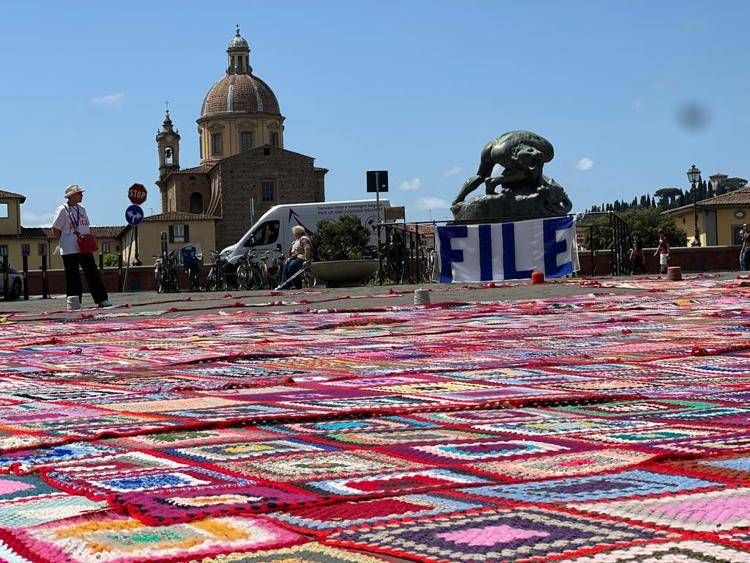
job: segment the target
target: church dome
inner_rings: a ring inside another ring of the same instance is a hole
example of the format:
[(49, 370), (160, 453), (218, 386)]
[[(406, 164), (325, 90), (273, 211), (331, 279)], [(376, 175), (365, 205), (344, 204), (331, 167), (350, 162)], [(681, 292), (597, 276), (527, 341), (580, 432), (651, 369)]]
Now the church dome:
[(228, 74), (216, 83), (209, 91), (205, 97), (201, 109), (201, 118), (222, 113), (257, 113), (280, 114), (280, 109), (276, 96), (268, 85), (259, 78), (251, 74)]

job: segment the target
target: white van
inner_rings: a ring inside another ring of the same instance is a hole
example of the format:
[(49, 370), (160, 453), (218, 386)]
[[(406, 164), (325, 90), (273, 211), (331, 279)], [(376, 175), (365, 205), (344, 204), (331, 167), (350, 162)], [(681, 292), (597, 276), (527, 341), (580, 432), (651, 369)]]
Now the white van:
[[(311, 235), (315, 232), (320, 221), (325, 219), (335, 221), (344, 215), (352, 215), (359, 218), (364, 226), (372, 230), (370, 245), (377, 246), (377, 229), (378, 217), (376, 200), (357, 200), (353, 201), (326, 202), (278, 205), (273, 207), (260, 217), (237, 243), (222, 250), (221, 255), (229, 260), (229, 264), (234, 265), (245, 253), (251, 247), (261, 253), (268, 250), (282, 252), (287, 252), (292, 244), (291, 228), (296, 225), (302, 225)], [(381, 208), (391, 207), (388, 200), (380, 200)]]

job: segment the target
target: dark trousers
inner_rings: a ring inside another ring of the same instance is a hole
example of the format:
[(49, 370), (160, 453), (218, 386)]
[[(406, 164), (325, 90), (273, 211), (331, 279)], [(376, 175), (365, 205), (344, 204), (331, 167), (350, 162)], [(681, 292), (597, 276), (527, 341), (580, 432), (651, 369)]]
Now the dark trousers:
[[(283, 281), (285, 282), (300, 270), (304, 266), (304, 261), (296, 257), (287, 260), (284, 266), (283, 277)], [(292, 281), (293, 286), (297, 289), (302, 289), (302, 274)]]
[(93, 254), (89, 253), (76, 253), (70, 254), (62, 255), (66, 277), (66, 296), (78, 296), (82, 299), (82, 289), (79, 271), (79, 266), (83, 269), (92, 297), (97, 304), (108, 299), (108, 295), (100, 277), (99, 272)]

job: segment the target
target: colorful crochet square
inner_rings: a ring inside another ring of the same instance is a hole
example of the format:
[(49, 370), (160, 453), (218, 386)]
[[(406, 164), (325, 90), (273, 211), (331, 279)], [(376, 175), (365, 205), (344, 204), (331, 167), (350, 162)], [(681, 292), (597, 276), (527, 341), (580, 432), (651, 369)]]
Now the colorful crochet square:
[(457, 513), (484, 508), (488, 503), (475, 499), (470, 499), (442, 493), (438, 494), (409, 495), (358, 501), (349, 501), (323, 506), (298, 509), (288, 512), (281, 512), (270, 514), (273, 518), (305, 533), (324, 534), (341, 529), (394, 520), (400, 520)]
[(383, 559), (369, 556), (358, 553), (326, 546), (315, 542), (311, 542), (303, 545), (286, 548), (260, 551), (255, 553), (237, 553), (204, 559), (200, 563), (383, 563)]
[(584, 549), (600, 549), (606, 546), (667, 537), (665, 533), (619, 522), (599, 520), (546, 510), (521, 508), (498, 510), (469, 515), (456, 515), (422, 519), (412, 522), (393, 522), (344, 530), (333, 534), (326, 539), (327, 544), (369, 550), (399, 557), (416, 557), (421, 561), (513, 561), (535, 557), (543, 559), (565, 555), (569, 557)]
[(566, 505), (580, 511), (627, 519), (633, 521), (660, 525), (678, 529), (705, 532), (710, 531), (714, 532), (750, 526), (750, 488), (725, 488), (718, 491), (671, 495), (658, 498), (637, 499), (630, 501), (619, 501), (600, 503), (575, 503)]
[(52, 524), (44, 524), (26, 529), (0, 533), (0, 537), (5, 541), (21, 556), (40, 562), (57, 563), (63, 561), (115, 561), (124, 563), (148, 561), (182, 561), (240, 551), (252, 551), (290, 546), (305, 542), (304, 538), (269, 521), (257, 518), (226, 517), (160, 527), (149, 527), (133, 518), (111, 514), (96, 519), (80, 518)]

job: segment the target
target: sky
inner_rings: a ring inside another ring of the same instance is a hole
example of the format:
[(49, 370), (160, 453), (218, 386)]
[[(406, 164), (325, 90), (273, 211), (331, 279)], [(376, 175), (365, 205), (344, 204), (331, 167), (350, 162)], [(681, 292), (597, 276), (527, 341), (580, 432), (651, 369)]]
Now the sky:
[(532, 129), (551, 141), (557, 153), (544, 172), (565, 187), (577, 212), (599, 203), (632, 198), (665, 187), (689, 188), (685, 171), (694, 163), (708, 176), (718, 171), (747, 178), (750, 75), (747, 54), (750, 1), (555, 1), (293, 0), (213, 4), (205, 2), (94, 2), (57, 0), (6, 3), (0, 22), (0, 112), (4, 133), (0, 138), (0, 189), (27, 195), (22, 217), (23, 226), (47, 226), (67, 184), (78, 183), (87, 189), (84, 203), (94, 225), (123, 225), (129, 185), (137, 181), (150, 188), (145, 213), (160, 213), (155, 135), (163, 119), (166, 99), (181, 137), (180, 163), (185, 168), (199, 164), (196, 121), (205, 94), (226, 69), (226, 48), (237, 23), (250, 45), (252, 71), (274, 89), (285, 120), (285, 148), (315, 157), (316, 166), (327, 168), (326, 200), (366, 199), (366, 170), (389, 170), (391, 205), (405, 205), (407, 220), (450, 219), (449, 205), (468, 176), (475, 173), (483, 144), (509, 130)]

